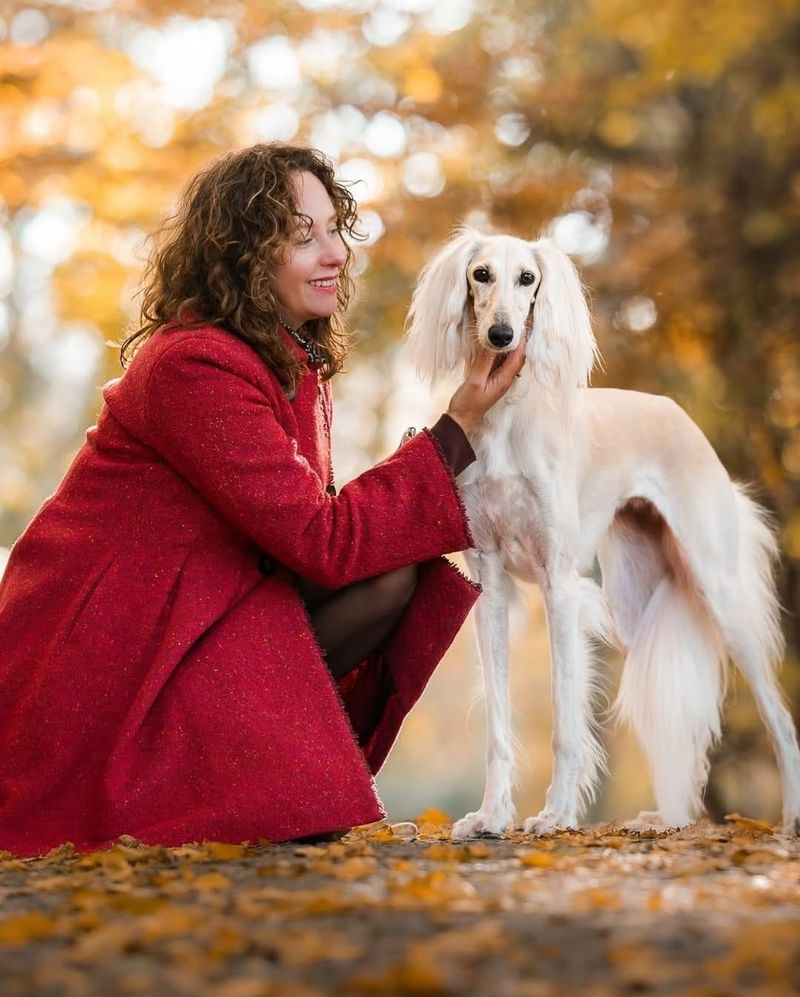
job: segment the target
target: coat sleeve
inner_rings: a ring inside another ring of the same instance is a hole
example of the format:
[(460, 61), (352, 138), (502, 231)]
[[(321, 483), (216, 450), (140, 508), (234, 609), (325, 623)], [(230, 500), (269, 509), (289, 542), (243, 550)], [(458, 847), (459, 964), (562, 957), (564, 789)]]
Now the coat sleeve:
[(345, 485), (335, 497), (327, 494), (321, 481), (276, 418), (276, 401), (237, 363), (237, 357), (197, 337), (167, 349), (155, 363), (146, 386), (145, 423), (148, 444), (231, 523), (282, 564), (315, 584), (332, 588), (471, 546), (471, 536), (454, 478), (435, 439), (427, 428), (382, 462)]

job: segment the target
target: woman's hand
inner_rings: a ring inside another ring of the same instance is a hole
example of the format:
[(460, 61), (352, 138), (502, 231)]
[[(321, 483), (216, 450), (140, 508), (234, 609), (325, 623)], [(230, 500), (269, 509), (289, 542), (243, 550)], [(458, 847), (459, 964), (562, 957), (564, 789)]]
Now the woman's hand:
[(524, 365), (527, 337), (523, 336), (515, 350), (505, 356), (503, 363), (493, 371), (493, 366), (498, 357), (496, 352), (486, 349), (481, 349), (475, 358), (464, 382), (456, 391), (451, 399), (446, 413), (459, 424), (465, 433), (475, 432), (489, 408), (496, 403), (509, 388)]

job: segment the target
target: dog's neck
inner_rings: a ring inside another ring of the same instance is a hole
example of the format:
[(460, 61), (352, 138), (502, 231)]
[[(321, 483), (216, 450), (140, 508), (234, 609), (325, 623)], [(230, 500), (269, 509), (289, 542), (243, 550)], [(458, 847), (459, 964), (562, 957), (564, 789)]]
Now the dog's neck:
[(511, 418), (514, 422), (521, 420), (531, 423), (541, 418), (549, 422), (556, 420), (563, 426), (571, 421), (579, 395), (580, 389), (547, 388), (536, 381), (530, 371), (528, 361), (521, 373), (505, 394), (489, 410), (485, 418), (488, 424), (502, 413), (509, 413), (503, 419)]

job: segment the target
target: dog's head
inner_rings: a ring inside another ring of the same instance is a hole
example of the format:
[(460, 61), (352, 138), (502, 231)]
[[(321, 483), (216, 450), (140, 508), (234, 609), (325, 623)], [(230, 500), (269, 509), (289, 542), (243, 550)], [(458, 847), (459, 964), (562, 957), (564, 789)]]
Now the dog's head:
[(445, 375), (463, 371), (480, 347), (497, 352), (497, 365), (526, 337), (527, 366), (534, 379), (547, 390), (563, 390), (587, 385), (597, 354), (588, 308), (578, 273), (569, 258), (548, 238), (532, 242), (505, 235), (485, 235), (472, 228), (461, 229), (424, 268), (413, 297), (407, 325), (407, 338), (417, 370), (434, 385)]

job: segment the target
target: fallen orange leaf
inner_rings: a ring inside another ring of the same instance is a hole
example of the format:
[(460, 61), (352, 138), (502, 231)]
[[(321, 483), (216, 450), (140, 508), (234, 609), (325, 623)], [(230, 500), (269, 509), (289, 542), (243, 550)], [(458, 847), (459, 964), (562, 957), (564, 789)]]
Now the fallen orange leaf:
[(526, 852), (518, 852), (517, 855), (523, 867), (540, 868), (550, 868), (555, 864), (556, 860), (555, 856), (550, 852), (531, 851)]
[(736, 813), (725, 815), (725, 820), (733, 822), (739, 827), (761, 832), (767, 834), (774, 834), (772, 826), (763, 821), (749, 818)]
[(414, 818), (414, 822), (419, 826), (421, 824), (446, 825), (452, 823), (452, 817), (444, 812), (440, 808), (432, 807), (425, 810), (420, 814)]
[(41, 912), (30, 911), (12, 916), (0, 923), (0, 943), (13, 946), (22, 945), (40, 938), (45, 938), (56, 934), (57, 929), (52, 919)]

